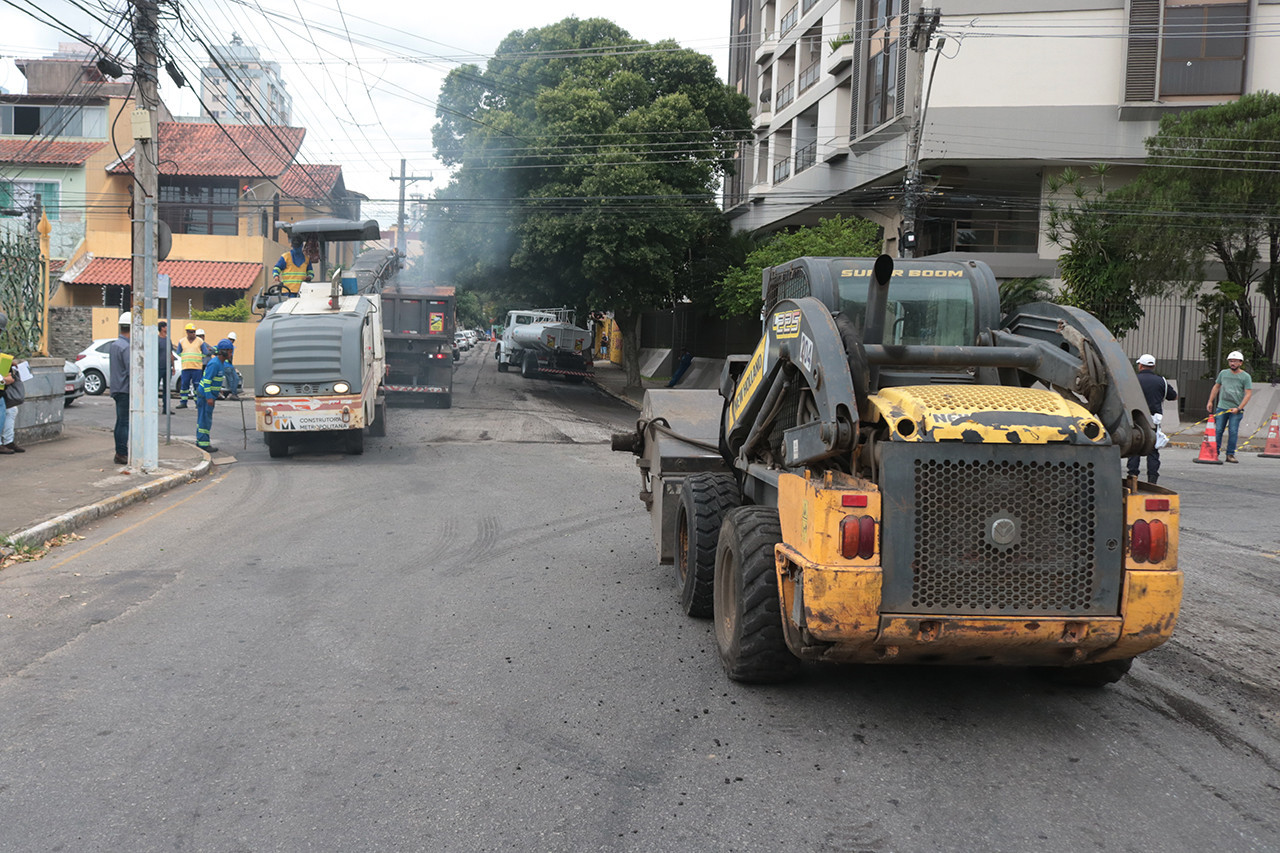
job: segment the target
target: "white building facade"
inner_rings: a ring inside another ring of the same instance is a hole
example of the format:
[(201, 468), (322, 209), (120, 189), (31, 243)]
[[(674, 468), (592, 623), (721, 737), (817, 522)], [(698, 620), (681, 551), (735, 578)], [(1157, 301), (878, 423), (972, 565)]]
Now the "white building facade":
[(755, 138), (741, 148), (737, 174), (725, 184), (724, 204), (737, 229), (769, 231), (809, 223), (840, 213), (864, 216), (884, 226), (887, 252), (898, 254), (904, 219), (904, 182), (910, 162), (920, 165), (912, 232), (920, 255), (956, 255), (988, 261), (998, 276), (1052, 275), (1059, 249), (1042, 236), (1048, 181), (1069, 165), (1081, 170), (1101, 161), (1135, 169), (1145, 158), (1144, 139), (1153, 134), (1163, 113), (1226, 102), (1248, 92), (1280, 90), (1280, 0), (1045, 0), (752, 0), (733, 0), (729, 83), (752, 100)]
[(215, 60), (201, 70), (201, 89), (202, 117), (227, 124), (267, 124), (290, 127), (292, 100), (286, 89), (279, 63), (262, 60), (258, 49), (245, 44), (238, 35), (233, 34), (230, 45), (212, 48)]

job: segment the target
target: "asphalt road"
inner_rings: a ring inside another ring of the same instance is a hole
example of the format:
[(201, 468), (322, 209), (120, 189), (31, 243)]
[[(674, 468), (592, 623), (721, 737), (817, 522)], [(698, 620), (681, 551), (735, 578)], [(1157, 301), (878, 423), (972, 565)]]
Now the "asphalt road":
[[(1163, 482), (1184, 495), (1180, 560), (1189, 577), (1182, 619), (1172, 642), (1140, 659), (1123, 683), (1098, 692), (1058, 689), (1022, 671), (909, 668), (811, 668), (797, 684), (770, 688), (739, 686), (722, 677), (709, 624), (679, 613), (672, 569), (657, 566), (631, 457), (608, 451), (608, 434), (635, 416), (592, 388), (498, 374), (484, 347), (460, 363), (453, 410), (392, 409), (387, 438), (368, 440), (360, 458), (316, 448), (274, 461), (254, 436), (244, 450), (234, 409), (218, 408), (213, 438), (239, 460), (208, 478), (96, 525), (82, 540), (0, 574), (0, 849), (8, 850), (841, 851), (1273, 851), (1280, 848), (1280, 720), (1276, 711), (1280, 462), (1246, 457), (1241, 466), (1194, 466), (1191, 451), (1167, 452)], [(99, 398), (78, 402), (67, 414), (89, 420), (110, 414)]]

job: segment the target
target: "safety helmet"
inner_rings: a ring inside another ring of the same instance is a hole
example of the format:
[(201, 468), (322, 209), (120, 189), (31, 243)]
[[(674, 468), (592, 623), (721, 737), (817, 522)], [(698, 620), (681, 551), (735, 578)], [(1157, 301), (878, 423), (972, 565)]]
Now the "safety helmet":
[(233, 331), (228, 334), (227, 339), (233, 342), (237, 339), (237, 334)]
[(199, 337), (204, 337), (206, 333), (203, 329), (197, 329), (195, 334)]
[(1227, 357), (1228, 361), (1233, 360), (1237, 360), (1244, 361), (1244, 357), (1242, 353), (1237, 350), (1229, 353)]
[(1149, 354), (1142, 354), (1137, 360), (1138, 365), (1151, 367), (1155, 365), (1156, 361), (1153, 355)]
[(195, 331), (196, 329), (193, 323), (187, 323), (184, 328), (184, 330), (189, 331)]
[(229, 339), (224, 338), (219, 341), (217, 345), (217, 349), (230, 351), (234, 350), (234, 343)]
[(128, 311), (121, 313), (118, 321), (118, 325), (123, 326), (131, 326), (132, 320), (132, 313)]

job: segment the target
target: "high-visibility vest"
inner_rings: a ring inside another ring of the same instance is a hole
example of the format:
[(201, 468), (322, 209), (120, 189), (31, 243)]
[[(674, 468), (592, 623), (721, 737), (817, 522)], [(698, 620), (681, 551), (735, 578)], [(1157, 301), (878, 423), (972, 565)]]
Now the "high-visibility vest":
[(222, 390), (224, 379), (225, 365), (216, 355), (206, 367), (199, 385), (199, 393), (206, 397), (216, 398)]
[(305, 253), (301, 265), (294, 264), (293, 251), (291, 250), (281, 255), (282, 266), (274, 267), (278, 271), (282, 286), (291, 293), (297, 293), (300, 289), (301, 284), (305, 282), (310, 271), (310, 262), (306, 260)]
[(178, 341), (180, 364), (182, 370), (195, 369), (202, 369), (202, 342), (198, 337), (191, 341), (184, 337)]

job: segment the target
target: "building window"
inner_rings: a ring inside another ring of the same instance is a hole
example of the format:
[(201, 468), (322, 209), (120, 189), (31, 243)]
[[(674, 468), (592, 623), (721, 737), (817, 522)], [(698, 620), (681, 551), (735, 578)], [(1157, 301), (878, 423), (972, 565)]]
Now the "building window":
[(234, 235), (238, 234), (238, 184), (233, 178), (224, 183), (211, 181), (204, 183), (197, 181), (167, 183), (161, 186), (158, 211), (160, 219), (166, 223), (175, 234)]
[(1188, 2), (1184, 0), (1130, 0), (1128, 23), (1124, 97), (1127, 103), (1151, 102), (1161, 98), (1229, 98), (1243, 93), (1249, 21), (1247, 4), (1236, 2)]
[(871, 30), (868, 40), (864, 79), (863, 128), (869, 131), (901, 114), (898, 98), (899, 92), (899, 54), (902, 48), (899, 37), (901, 29), (895, 16), (898, 4), (893, 0), (873, 0), (869, 5), (869, 15), (868, 20)]
[(1243, 92), (1248, 13), (1246, 4), (1236, 5), (1166, 6), (1161, 51), (1160, 96), (1223, 96), (1238, 95)]
[(0, 209), (9, 210), (19, 210), (26, 214), (32, 214), (38, 196), (45, 215), (51, 221), (59, 220), (60, 200), (60, 182), (18, 181), (0, 182)]
[(0, 106), (0, 135), (91, 138), (101, 139), (106, 137), (106, 107), (78, 107), (5, 104)]

